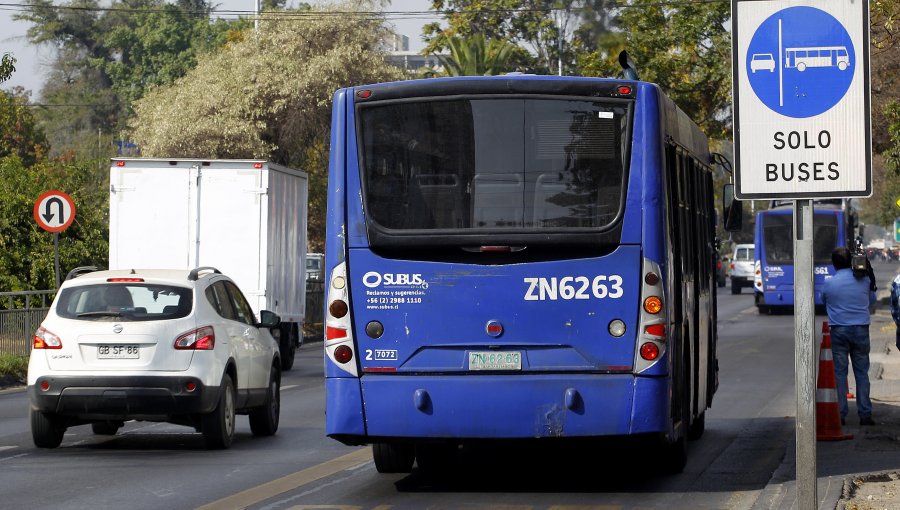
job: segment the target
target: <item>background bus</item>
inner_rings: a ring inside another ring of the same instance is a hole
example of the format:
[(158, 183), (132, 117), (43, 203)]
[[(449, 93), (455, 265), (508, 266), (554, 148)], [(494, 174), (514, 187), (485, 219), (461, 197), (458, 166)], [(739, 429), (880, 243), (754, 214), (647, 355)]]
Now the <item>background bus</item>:
[(409, 472), (415, 461), (423, 471), (452, 467), (459, 446), (473, 440), (566, 438), (633, 435), (653, 441), (666, 468), (679, 472), (687, 459), (687, 438), (700, 438), (717, 383), (713, 182), (706, 137), (655, 85), (635, 81), (522, 75), (436, 79), (371, 85), (338, 90), (334, 96), (326, 249), (326, 434), (347, 444), (372, 444), (376, 468), (381, 472)]
[(849, 66), (849, 55), (846, 47), (842, 46), (837, 46), (833, 47), (811, 47), (789, 48), (785, 48), (785, 68), (795, 68), (801, 72), (808, 68), (819, 67), (837, 67), (841, 71), (846, 70)]
[[(793, 201), (773, 201), (769, 209), (757, 213), (754, 243), (758, 275), (754, 287), (755, 302), (759, 313), (791, 310), (794, 304), (793, 237)], [(825, 199), (814, 201), (813, 229), (814, 303), (821, 314), (823, 305), (821, 291), (825, 279), (834, 273), (830, 255), (835, 248), (841, 246), (854, 247), (857, 213), (848, 199)]]

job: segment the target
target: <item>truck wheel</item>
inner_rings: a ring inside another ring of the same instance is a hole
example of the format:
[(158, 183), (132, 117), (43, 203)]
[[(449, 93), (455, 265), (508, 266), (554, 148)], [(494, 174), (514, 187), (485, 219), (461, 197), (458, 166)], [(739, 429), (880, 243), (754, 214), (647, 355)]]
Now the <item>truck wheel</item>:
[(410, 473), (415, 459), (415, 449), (412, 443), (402, 442), (388, 443), (382, 442), (372, 444), (373, 459), (375, 464), (376, 470), (380, 473)]
[(251, 410), (249, 414), (249, 420), (251, 431), (255, 436), (271, 436), (275, 434), (278, 428), (280, 415), (280, 370), (275, 363), (271, 368), (269, 387), (267, 392), (266, 403), (262, 406)]
[(212, 449), (227, 449), (233, 441), (235, 430), (235, 399), (233, 383), (229, 375), (224, 374), (218, 404), (212, 412), (202, 417), (202, 432), (207, 448)]
[(282, 371), (288, 371), (293, 367), (296, 347), (296, 341), (292, 333), (293, 329), (291, 323), (282, 323), (277, 330), (273, 330), (273, 333), (278, 332), (278, 341), (281, 360), (281, 367)]
[(30, 409), (30, 422), (34, 445), (40, 448), (56, 448), (61, 444), (66, 428), (58, 423), (58, 419), (52, 414)]

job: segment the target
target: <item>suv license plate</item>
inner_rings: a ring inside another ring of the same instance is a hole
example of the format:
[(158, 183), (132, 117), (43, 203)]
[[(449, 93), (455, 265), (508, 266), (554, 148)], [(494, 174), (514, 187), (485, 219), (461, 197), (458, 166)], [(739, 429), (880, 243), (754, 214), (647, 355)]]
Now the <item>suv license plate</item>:
[(140, 355), (139, 345), (99, 345), (98, 350), (97, 359), (139, 359)]
[(522, 357), (520, 351), (477, 351), (468, 353), (469, 370), (475, 371), (498, 370), (521, 370), (522, 366)]

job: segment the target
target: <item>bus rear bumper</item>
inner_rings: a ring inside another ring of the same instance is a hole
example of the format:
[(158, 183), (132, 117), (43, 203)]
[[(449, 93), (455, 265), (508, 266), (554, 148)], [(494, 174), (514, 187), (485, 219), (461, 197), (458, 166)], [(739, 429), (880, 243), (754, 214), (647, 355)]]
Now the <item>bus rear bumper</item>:
[(668, 382), (666, 378), (635, 377), (630, 374), (570, 374), (518, 375), (405, 376), (395, 375), (366, 375), (361, 378), (327, 378), (326, 434), (347, 443), (365, 443), (367, 438), (508, 438), (591, 437), (668, 432), (669, 423)]

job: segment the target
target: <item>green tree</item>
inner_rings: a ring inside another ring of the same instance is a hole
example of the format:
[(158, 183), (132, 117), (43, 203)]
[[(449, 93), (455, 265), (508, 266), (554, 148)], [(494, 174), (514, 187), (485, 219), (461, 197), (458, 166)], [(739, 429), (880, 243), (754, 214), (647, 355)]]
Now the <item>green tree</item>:
[(48, 148), (46, 138), (41, 130), (35, 125), (35, 121), (30, 110), (27, 105), (27, 96), (21, 90), (16, 94), (0, 91), (0, 158), (8, 156), (16, 156), (26, 165), (30, 166), (45, 156)]
[(53, 106), (38, 114), (57, 154), (73, 146), (81, 138), (96, 135), (98, 130), (107, 133), (117, 132), (125, 126), (132, 101), (142, 96), (148, 88), (172, 82), (194, 66), (198, 55), (222, 47), (236, 31), (249, 26), (249, 21), (210, 21), (211, 5), (203, 0), (182, 0), (176, 5), (167, 4), (164, 0), (116, 0), (107, 8), (101, 8), (97, 0), (72, 0), (67, 4), (56, 6), (49, 0), (34, 0), (26, 12), (14, 18), (32, 22), (27, 34), (30, 43), (51, 46), (56, 52), (49, 79), (41, 90), (42, 102)]
[(15, 70), (15, 66), (16, 60), (10, 53), (4, 53), (0, 61), (0, 83), (9, 79)]
[(519, 48), (504, 40), (492, 39), (486, 41), (482, 33), (466, 37), (454, 36), (447, 40), (450, 50), (450, 56), (441, 54), (437, 55), (438, 59), (448, 76), (480, 76), (497, 75), (509, 71), (510, 60)]
[(616, 4), (610, 0), (432, 0), (432, 9), (444, 13), (447, 19), (448, 27), (442, 27), (439, 22), (426, 25), (423, 29), (423, 35), (428, 45), (424, 51), (428, 53), (439, 53), (449, 47), (449, 39), (455, 36), (465, 37), (479, 33), (489, 40), (507, 40), (523, 49), (510, 59), (517, 69), (555, 74), (559, 72), (558, 62), (562, 61), (565, 74), (581, 74), (577, 57), (578, 53), (589, 53), (606, 46), (610, 40), (611, 23)]
[(0, 159), (0, 289), (7, 291), (49, 289), (55, 288), (55, 280), (53, 234), (40, 229), (33, 217), (33, 204), (43, 192), (58, 189), (70, 195), (76, 206), (76, 216), (72, 226), (59, 233), (61, 277), (74, 267), (86, 265), (106, 265), (108, 258), (108, 167), (100, 167), (97, 160), (74, 162), (45, 160), (28, 167), (16, 155)]
[[(133, 139), (140, 145), (143, 155), (154, 157), (260, 158), (306, 170), (310, 175), (309, 238), (313, 249), (321, 249), (324, 232), (326, 180), (332, 97), (335, 90), (342, 87), (402, 79), (403, 71), (387, 63), (378, 49), (385, 30), (382, 21), (363, 15), (292, 16), (270, 13), (261, 21), (258, 35), (229, 45), (218, 53), (201, 59), (197, 67), (171, 85), (156, 88), (135, 104), (136, 115), (132, 123)], [(328, 8), (333, 12), (359, 11), (365, 8), (355, 4)]]
[(697, 122), (708, 136), (717, 139), (731, 139), (731, 35), (728, 29), (731, 13), (730, 4), (726, 2), (687, 2), (663, 5), (655, 0), (631, 0), (618, 17), (617, 24), (622, 27), (628, 51), (634, 61), (641, 79), (656, 83), (692, 118)]

